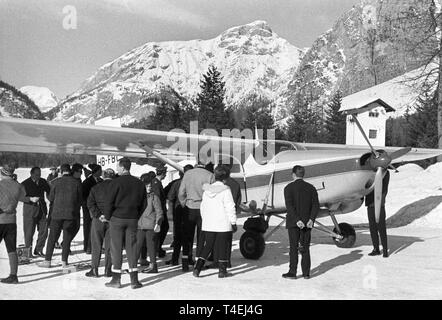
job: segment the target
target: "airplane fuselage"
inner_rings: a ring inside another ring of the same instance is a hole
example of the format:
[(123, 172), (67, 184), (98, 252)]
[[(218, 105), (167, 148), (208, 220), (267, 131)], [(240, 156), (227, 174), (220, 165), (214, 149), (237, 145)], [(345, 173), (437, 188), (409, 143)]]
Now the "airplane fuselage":
[[(359, 208), (362, 203), (362, 198), (372, 190), (375, 173), (368, 165), (360, 163), (360, 157), (356, 157), (352, 159), (340, 159), (314, 164), (309, 163), (304, 165), (305, 169), (305, 181), (310, 182), (317, 190), (321, 208), (327, 209), (339, 214), (351, 212)], [(270, 163), (265, 165), (245, 166), (244, 173), (236, 173), (231, 176), (238, 181), (241, 186), (243, 201), (248, 201), (255, 200), (260, 208), (268, 198), (267, 204), (274, 212), (285, 212), (284, 188), (293, 180), (292, 169), (295, 164), (303, 165), (303, 161), (290, 161), (287, 156), (283, 161), (275, 163)]]

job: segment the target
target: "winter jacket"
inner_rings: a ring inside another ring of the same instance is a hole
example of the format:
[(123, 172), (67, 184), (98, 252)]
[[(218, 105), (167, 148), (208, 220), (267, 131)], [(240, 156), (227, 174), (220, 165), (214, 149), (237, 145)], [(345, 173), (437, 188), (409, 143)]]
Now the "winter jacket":
[(163, 212), (166, 212), (166, 206), (167, 194), (166, 194), (161, 181), (159, 179), (155, 178), (154, 178), (151, 183), (152, 191), (159, 199), (162, 207)]
[(318, 195), (315, 187), (302, 179), (298, 179), (293, 182), (289, 183), (284, 189), (285, 202), (287, 211), (286, 220), (286, 228), (296, 227), (296, 224), (300, 219), (305, 225), (310, 219), (314, 222), (319, 211), (319, 206)]
[(200, 209), (202, 199), (203, 191), (203, 184), (209, 184), (214, 182), (214, 175), (206, 169), (199, 167), (195, 168), (190, 170), (185, 173), (180, 186), (178, 196), (179, 200), (183, 207), (186, 206), (192, 209)]
[(16, 223), (16, 209), (19, 201), (29, 201), (29, 197), (26, 197), (26, 192), (24, 186), (20, 184), (16, 181), (9, 177), (0, 177), (0, 224), (12, 224)]
[(81, 181), (69, 175), (64, 175), (53, 180), (51, 184), (51, 189), (48, 197), (48, 201), (52, 202), (51, 219), (76, 220), (80, 219), (80, 209), (82, 201), (82, 192)]
[(122, 219), (134, 219), (138, 220), (140, 218), (146, 207), (147, 196), (144, 183), (137, 178), (128, 174), (124, 174), (111, 181), (109, 188), (104, 209), (104, 213), (106, 220), (110, 220), (112, 216)]
[(24, 203), (23, 208), (23, 216), (31, 216), (37, 218), (42, 215), (42, 216), (46, 216), (48, 212), (46, 203), (45, 198), (45, 192), (47, 196), (50, 191), (50, 187), (48, 183), (45, 179), (41, 178), (39, 179), (38, 184), (32, 180), (31, 177), (21, 183), (25, 188), (27, 197), (38, 197), (40, 198), (38, 202), (34, 203), (30, 201)]
[(182, 179), (176, 179), (169, 184), (170, 186), (170, 187), (167, 194), (167, 200), (168, 200), (172, 202), (174, 206), (174, 208), (176, 208), (181, 205), (178, 199), (178, 194)]
[(153, 230), (156, 224), (160, 224), (164, 213), (161, 204), (159, 197), (153, 193), (148, 193), (147, 196), (147, 206), (143, 213), (138, 222), (138, 229), (147, 230)]
[(83, 200), (83, 204), (85, 204), (86, 205), (88, 197), (92, 188), (93, 187), (98, 183), (104, 181), (100, 178), (96, 179), (93, 175), (90, 176), (82, 182), (82, 188)]
[(203, 187), (204, 192), (202, 197), (201, 208), (200, 206), (202, 221), (202, 231), (221, 232), (227, 232), (232, 231), (232, 224), (236, 224), (236, 216), (235, 205), (230, 188), (219, 181), (217, 181), (212, 184), (204, 184)]
[(104, 211), (105, 203), (107, 197), (109, 186), (112, 181), (111, 178), (97, 184), (91, 188), (89, 195), (87, 199), (87, 205), (91, 218), (98, 218), (102, 215), (104, 215)]

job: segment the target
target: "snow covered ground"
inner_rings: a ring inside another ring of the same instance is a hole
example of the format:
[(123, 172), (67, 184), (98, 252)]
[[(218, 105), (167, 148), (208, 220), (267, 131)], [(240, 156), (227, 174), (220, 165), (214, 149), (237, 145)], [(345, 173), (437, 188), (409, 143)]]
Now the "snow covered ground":
[[(181, 300), (204, 299), (414, 299), (442, 299), (442, 181), (442, 164), (436, 164), (426, 170), (414, 165), (406, 165), (400, 168), (398, 173), (392, 173), (386, 208), (389, 225), (388, 229), (390, 254), (388, 259), (366, 256), (372, 250), (370, 236), (366, 226), (366, 208), (362, 207), (353, 213), (336, 217), (340, 221), (357, 225), (357, 240), (353, 248), (347, 249), (336, 248), (330, 237), (314, 230), (312, 240), (312, 279), (285, 280), (280, 275), (288, 270), (288, 237), (285, 229), (278, 230), (267, 240), (266, 251), (259, 261), (244, 260), (239, 251), (239, 241), (242, 231), (241, 226), (235, 236), (232, 259), (234, 277), (218, 280), (216, 270), (202, 271), (202, 278), (194, 278), (191, 273), (182, 274), (180, 267), (164, 266), (164, 260), (159, 260), (160, 269), (158, 274), (140, 274), (140, 280), (145, 286), (135, 291), (130, 288), (128, 275), (122, 276), (123, 290), (111, 289), (104, 286), (107, 278), (90, 279), (84, 276), (85, 271), (63, 274), (60, 267), (42, 269), (33, 264), (19, 267), (19, 285), (0, 285), (0, 299), (177, 299)], [(70, 263), (88, 262), (91, 257), (82, 253), (82, 234), (81, 229), (72, 246), (75, 255), (70, 257)], [(5, 246), (0, 244), (0, 276), (7, 276), (9, 268)], [(18, 215), (18, 244), (23, 243), (21, 206)], [(28, 169), (18, 169), (20, 182), (28, 176)], [(55, 251), (54, 262), (60, 262), (60, 250)], [(321, 222), (331, 226), (330, 219), (322, 218)], [(281, 221), (274, 217), (270, 225), (276, 225)], [(170, 259), (171, 249), (167, 248), (168, 254), (166, 259)], [(170, 232), (166, 244), (171, 242)], [(44, 169), (43, 176), (48, 174)]]

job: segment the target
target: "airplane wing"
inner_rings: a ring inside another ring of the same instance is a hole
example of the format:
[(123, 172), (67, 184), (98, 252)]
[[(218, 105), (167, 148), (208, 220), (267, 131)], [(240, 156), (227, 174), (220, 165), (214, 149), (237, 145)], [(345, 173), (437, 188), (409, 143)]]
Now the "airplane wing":
[[(307, 151), (317, 151), (318, 155), (325, 151), (331, 156), (335, 155), (338, 156), (360, 156), (366, 153), (372, 152), (368, 146), (349, 145), (333, 144), (307, 143), (298, 143), (299, 146), (303, 148)], [(431, 158), (436, 157), (442, 155), (442, 149), (415, 148), (411, 148), (410, 152), (400, 157), (393, 160), (392, 163), (397, 164), (405, 162), (417, 161)], [(403, 148), (404, 147), (375, 147), (375, 149), (380, 149), (384, 150), (390, 154)]]
[(176, 131), (166, 132), (162, 131), (109, 127), (29, 119), (5, 118), (0, 118), (0, 151), (39, 153), (59, 153), (96, 155), (101, 154), (125, 156), (139, 158), (146, 158), (146, 151), (139, 147), (139, 143), (170, 157), (176, 157), (182, 160), (183, 158), (197, 155), (200, 149), (209, 143), (213, 147), (225, 148), (227, 143), (231, 151), (246, 153), (252, 151), (256, 141), (251, 140), (234, 138), (225, 138), (216, 136), (192, 134)]

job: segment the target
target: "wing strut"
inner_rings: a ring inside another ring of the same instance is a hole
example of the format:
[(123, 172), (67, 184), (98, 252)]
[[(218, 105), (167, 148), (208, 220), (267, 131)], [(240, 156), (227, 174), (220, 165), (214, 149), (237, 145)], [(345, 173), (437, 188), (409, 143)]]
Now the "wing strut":
[(137, 144), (141, 149), (145, 150), (147, 154), (150, 154), (156, 157), (161, 161), (171, 166), (181, 172), (184, 172), (184, 168), (176, 162), (169, 159), (158, 152), (154, 150), (140, 141), (138, 141)]

